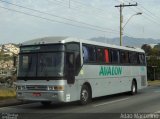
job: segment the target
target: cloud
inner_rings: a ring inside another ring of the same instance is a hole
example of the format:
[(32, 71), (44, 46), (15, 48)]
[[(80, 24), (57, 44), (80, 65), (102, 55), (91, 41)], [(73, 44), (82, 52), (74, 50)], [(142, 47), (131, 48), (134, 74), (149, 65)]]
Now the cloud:
[[(111, 37), (119, 37), (119, 32), (114, 32), (108, 29), (119, 31), (119, 10), (113, 6), (120, 4), (123, 0), (119, 2), (116, 0), (94, 0), (90, 1), (82, 0), (81, 1), (75, 0), (71, 0), (70, 7), (69, 6), (68, 0), (10, 0), (6, 0), (9, 2), (27, 7), (65, 18), (67, 18), (63, 19), (49, 15), (40, 13), (30, 10), (28, 10), (11, 5), (4, 3), (0, 3), (0, 7), (1, 6), (20, 11), (30, 14), (57, 21), (64, 22), (80, 26), (86, 26), (87, 23), (93, 26), (103, 27), (109, 30), (105, 31), (107, 32), (102, 32), (89, 29), (85, 28), (81, 28), (67, 25), (60, 23), (53, 22), (42, 19), (37, 18), (30, 16), (13, 12), (0, 8), (0, 12), (1, 16), (0, 21), (1, 22), (0, 27), (1, 27), (0, 31), (2, 35), (0, 35), (0, 44), (6, 42), (4, 43), (11, 42), (14, 38), (13, 42), (23, 42), (24, 40), (28, 40), (33, 38), (47, 36), (55, 35), (72, 36), (85, 38), (102, 36)], [(160, 34), (156, 32), (152, 33), (150, 29), (153, 31), (160, 31), (159, 27), (155, 24), (149, 21), (141, 16), (136, 16), (128, 23), (125, 29), (125, 33), (127, 33), (137, 37), (147, 37), (158, 38)], [(146, 2), (145, 0), (138, 0), (142, 5), (152, 12), (157, 16), (159, 16), (160, 1), (156, 0), (151, 0)], [(135, 8), (127, 8), (123, 9), (123, 15), (124, 21), (123, 25), (127, 20), (127, 19), (137, 11), (141, 10), (144, 12), (148, 12), (139, 5), (139, 9)], [(86, 24), (82, 24), (67, 20), (66, 19), (70, 19), (81, 22)], [(143, 14), (148, 18), (149, 16)], [(155, 7), (151, 7), (151, 5)], [(87, 26), (90, 27), (92, 26)], [(100, 29), (102, 28), (97, 28)]]

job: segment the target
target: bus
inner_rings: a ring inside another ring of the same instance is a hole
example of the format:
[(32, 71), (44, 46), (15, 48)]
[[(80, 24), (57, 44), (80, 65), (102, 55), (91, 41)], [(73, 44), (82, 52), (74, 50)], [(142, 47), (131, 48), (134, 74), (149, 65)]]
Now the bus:
[(92, 98), (115, 94), (125, 92), (129, 92), (133, 95), (136, 94), (138, 90), (147, 87), (147, 74), (145, 54), (143, 50), (139, 48), (133, 48), (121, 46), (112, 45), (98, 42), (94, 41), (86, 40), (70, 37), (46, 37), (24, 42), (20, 46), (20, 51), (18, 61), (18, 71), (17, 76), (16, 89), (17, 99), (21, 100), (25, 100), (36, 101), (40, 102), (44, 105), (48, 105), (52, 103), (52, 102), (56, 103), (78, 101), (83, 105), (91, 102)]

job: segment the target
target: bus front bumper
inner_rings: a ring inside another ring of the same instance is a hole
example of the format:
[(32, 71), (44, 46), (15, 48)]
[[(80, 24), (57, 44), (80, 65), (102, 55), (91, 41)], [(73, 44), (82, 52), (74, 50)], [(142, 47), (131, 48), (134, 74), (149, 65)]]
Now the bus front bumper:
[(37, 101), (45, 101), (60, 102), (65, 102), (65, 100), (64, 91), (48, 91), (50, 92), (46, 91), (25, 91), (27, 92), (23, 91), (17, 91), (17, 98), (18, 100), (22, 100)]

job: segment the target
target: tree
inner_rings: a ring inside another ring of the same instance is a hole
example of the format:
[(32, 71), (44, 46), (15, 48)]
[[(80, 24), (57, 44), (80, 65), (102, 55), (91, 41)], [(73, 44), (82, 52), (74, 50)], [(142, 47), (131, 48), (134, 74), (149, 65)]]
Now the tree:
[(145, 52), (148, 57), (151, 53), (152, 49), (150, 45), (146, 44), (144, 44), (143, 46), (142, 44), (141, 50), (142, 48)]
[(148, 79), (153, 80), (156, 78), (156, 79), (160, 79), (160, 74), (159, 76), (160, 72), (159, 74), (160, 70), (160, 50), (159, 46), (155, 45), (157, 46), (153, 48), (152, 49), (150, 45), (144, 44), (141, 48), (146, 52), (147, 60), (147, 71)]

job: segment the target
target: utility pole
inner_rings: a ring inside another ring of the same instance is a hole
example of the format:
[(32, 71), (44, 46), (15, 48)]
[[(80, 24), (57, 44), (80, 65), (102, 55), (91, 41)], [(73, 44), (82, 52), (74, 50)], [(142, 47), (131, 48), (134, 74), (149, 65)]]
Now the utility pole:
[(124, 7), (137, 6), (139, 4), (135, 3), (137, 4), (131, 4), (129, 3), (128, 5), (124, 4), (121, 4), (114, 7), (120, 8), (120, 46), (122, 46), (122, 42), (123, 30), (123, 25), (122, 27), (123, 21), (123, 16), (122, 11)]

